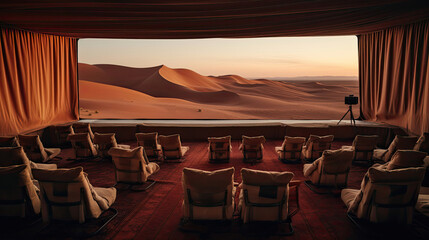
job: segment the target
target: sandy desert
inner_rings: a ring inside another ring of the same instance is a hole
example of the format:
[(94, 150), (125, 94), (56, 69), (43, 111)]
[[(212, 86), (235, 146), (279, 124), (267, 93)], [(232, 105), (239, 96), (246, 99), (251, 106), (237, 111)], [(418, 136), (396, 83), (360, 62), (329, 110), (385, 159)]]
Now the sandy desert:
[[(340, 119), (348, 108), (344, 103), (344, 96), (351, 94), (358, 96), (359, 89), (357, 80), (323, 80), (318, 81), (294, 80), (281, 81), (264, 79), (252, 80), (235, 75), (215, 76), (203, 76), (191, 70), (185, 69), (174, 69), (163, 65), (149, 68), (136, 68), (114, 65), (100, 64), (94, 65), (79, 63), (79, 82), (80, 114), (81, 118), (98, 119)], [(354, 110), (355, 117), (359, 116), (359, 107), (355, 105)]]

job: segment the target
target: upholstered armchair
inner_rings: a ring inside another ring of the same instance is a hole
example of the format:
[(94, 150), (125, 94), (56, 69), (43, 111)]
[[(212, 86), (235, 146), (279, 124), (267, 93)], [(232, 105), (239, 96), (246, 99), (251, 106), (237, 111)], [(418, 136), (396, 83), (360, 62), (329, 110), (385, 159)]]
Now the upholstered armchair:
[(379, 160), (383, 162), (388, 162), (397, 150), (410, 150), (414, 149), (414, 145), (415, 146), (418, 139), (416, 136), (404, 136), (396, 135), (394, 139), (389, 146), (388, 149), (375, 149), (374, 152), (373, 157), (375, 160)]
[(243, 161), (246, 162), (250, 162), (252, 163), (257, 162), (261, 162), (263, 158), (263, 145), (266, 141), (265, 137), (263, 136), (248, 137), (243, 135), (242, 138), (242, 142), (240, 146), (239, 145), (239, 150), (241, 150), (243, 154)]
[(182, 174), (182, 183), (184, 194), (183, 207), (184, 221), (191, 220), (233, 220), (235, 190), (234, 183), (234, 167), (213, 171), (206, 171), (189, 168), (184, 168)]
[(71, 142), (74, 150), (75, 156), (76, 159), (81, 158), (89, 158), (96, 157), (98, 154), (96, 145), (94, 145), (90, 137), (89, 133), (74, 133), (76, 134), (72, 134), (68, 135), (67, 139)]
[(361, 189), (344, 189), (341, 193), (341, 197), (348, 209), (349, 217), (354, 217), (377, 223), (384, 223), (409, 224), (412, 222), (413, 214), (418, 197), (421, 183), (423, 179), (425, 171), (424, 164), (426, 153), (409, 150), (397, 150), (389, 162), (382, 165), (376, 164), (369, 168), (361, 184)]
[(50, 142), (51, 146), (55, 146), (60, 147), (58, 146), (65, 147), (69, 147), (70, 143), (67, 139), (67, 138), (69, 134), (73, 134), (75, 133), (73, 129), (72, 125), (55, 125), (49, 127), (50, 138)]
[(301, 156), (302, 148), (304, 144), (306, 139), (303, 137), (293, 137), (285, 136), (282, 145), (283, 146), (275, 147), (275, 151), (277, 152), (279, 160), (286, 163), (287, 162), (297, 162), (301, 161)]
[(159, 140), (162, 150), (163, 157), (165, 161), (184, 161), (183, 157), (189, 149), (189, 146), (182, 146), (181, 143), (180, 135), (178, 134), (173, 134), (175, 135), (170, 135), (166, 136), (162, 135), (159, 136)]
[(116, 188), (107, 188), (93, 187), (90, 183), (87, 176), (82, 167), (68, 169), (46, 170), (37, 169), (33, 170), (34, 177), (39, 181), (40, 187), (40, 192), (42, 207), (42, 220), (47, 223), (53, 220), (68, 221), (74, 221), (79, 223), (83, 223), (88, 219), (97, 219), (106, 211), (110, 211), (111, 215), (99, 229), (86, 235), (92, 236), (96, 234), (109, 222), (117, 215), (117, 211), (110, 206), (115, 202), (116, 196)]
[(0, 137), (0, 147), (19, 147), (20, 145), (18, 140), (17, 137), (14, 136), (10, 137), (2, 136), (4, 137)]
[[(126, 149), (117, 147), (113, 147), (107, 152), (112, 158), (115, 169), (115, 180), (117, 184), (122, 183), (129, 184), (131, 190), (140, 191), (148, 190), (152, 185), (156, 182), (148, 179), (151, 175), (159, 171), (160, 168), (158, 164), (149, 161), (142, 146), (132, 149)], [(147, 182), (151, 183), (143, 188), (136, 188), (132, 185), (142, 185)]]
[(87, 133), (91, 136), (90, 137), (92, 141), (94, 138), (94, 136), (90, 123), (86, 123), (78, 122), (80, 123), (75, 123), (71, 126), (73, 126), (74, 133)]
[(303, 147), (302, 152), (302, 156), (304, 160), (313, 161), (319, 158), (325, 150), (329, 150), (334, 139), (334, 135), (320, 136), (314, 135), (310, 135), (306, 143)]
[(352, 144), (352, 146), (342, 146), (342, 149), (347, 150), (352, 150), (353, 152), (353, 161), (356, 162), (360, 161), (362, 162), (366, 162), (372, 164), (373, 162), (373, 154), (375, 148), (376, 148), (378, 137), (379, 139), (378, 135), (357, 135), (354, 140)]
[(229, 162), (231, 150), (232, 150), (231, 143), (231, 136), (226, 136), (224, 137), (209, 137), (208, 139), (209, 145), (208, 149), (209, 157), (209, 161), (212, 162)]
[[(31, 169), (57, 169), (57, 165), (55, 164), (39, 163), (35, 163), (30, 160), (29, 159), (23, 149), (23, 147), (0, 147), (0, 167), (4, 167), (8, 166), (25, 164), (26, 165)], [(30, 176), (32, 176), (31, 171), (30, 172)]]
[(4, 167), (0, 167), (0, 216), (5, 217), (13, 217), (28, 218), (40, 214), (41, 208), (41, 202), (36, 190), (37, 188), (33, 183), (31, 175), (31, 170), (27, 164), (22, 164), (20, 165), (13, 165)]
[(39, 136), (37, 135), (20, 135), (18, 136), (20, 145), (22, 146), (28, 158), (32, 161), (38, 163), (46, 162), (56, 157), (60, 154), (61, 150), (60, 148), (44, 148)]
[(317, 193), (323, 193), (313, 188), (314, 187), (311, 185), (327, 187), (343, 188), (347, 186), (348, 175), (352, 164), (353, 156), (353, 150), (348, 150), (341, 149), (337, 150), (325, 150), (320, 158), (319, 158), (310, 164), (304, 164), (303, 169), (303, 173), (309, 180), (305, 182), (308, 187), (312, 190)]
[(94, 144), (96, 144), (98, 148), (98, 156), (102, 158), (106, 158), (110, 159), (111, 156), (107, 152), (113, 147), (117, 147), (125, 149), (130, 149), (130, 145), (118, 144), (115, 137), (115, 133), (97, 133), (97, 131), (94, 135)]
[(295, 175), (291, 172), (278, 172), (254, 170), (243, 168), (241, 170), (242, 182), (240, 185), (241, 189), (239, 197), (239, 203), (237, 208), (244, 223), (248, 223), (254, 221), (264, 221), (282, 223), (287, 223), (290, 231), (284, 235), (293, 234), (293, 229), (291, 222), (288, 205), (289, 199), (289, 183)]
[(154, 132), (150, 133), (136, 133), (135, 135), (137, 140), (138, 146), (142, 146), (144, 149), (149, 159), (153, 159), (158, 160), (161, 154), (162, 150), (161, 146), (158, 142), (158, 134), (157, 132)]

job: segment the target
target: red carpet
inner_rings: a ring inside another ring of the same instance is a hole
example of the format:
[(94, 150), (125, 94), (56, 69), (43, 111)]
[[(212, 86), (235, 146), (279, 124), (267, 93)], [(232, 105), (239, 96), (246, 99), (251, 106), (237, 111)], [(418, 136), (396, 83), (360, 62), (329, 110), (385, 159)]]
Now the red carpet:
[[(245, 235), (240, 230), (240, 224), (238, 220), (232, 224), (231, 231), (200, 236), (200, 234), (183, 232), (178, 228), (182, 214), (181, 206), (183, 197), (181, 182), (182, 167), (189, 167), (207, 170), (213, 170), (235, 166), (235, 182), (241, 182), (240, 169), (244, 167), (255, 169), (277, 171), (292, 171), (295, 175), (294, 180), (304, 180), (302, 172), (302, 164), (284, 164), (278, 160), (273, 147), (281, 145), (281, 141), (268, 141), (265, 145), (263, 162), (254, 165), (242, 163), (242, 154), (238, 151), (239, 141), (234, 141), (230, 163), (214, 164), (208, 163), (207, 142), (187, 142), (182, 145), (190, 145), (190, 150), (186, 155), (186, 160), (182, 163), (168, 163), (160, 164), (161, 170), (151, 178), (158, 181), (152, 188), (145, 192), (134, 192), (124, 189), (120, 189), (113, 207), (119, 211), (118, 216), (98, 235), (93, 239), (196, 239), (200, 238), (217, 239), (257, 239), (266, 237)], [(295, 230), (295, 234), (287, 239), (360, 239), (369, 237), (355, 227), (346, 216), (346, 208), (339, 196), (330, 194), (320, 195), (313, 192), (302, 183), (299, 190), (300, 210), (292, 219)], [(91, 182), (94, 186), (105, 187), (114, 185), (114, 175), (112, 163), (98, 160), (77, 163), (64, 160), (56, 161), (59, 167), (72, 167), (81, 165), (88, 174)], [(358, 166), (353, 166), (349, 178), (349, 188), (359, 188), (362, 177), (366, 171), (366, 167)], [(65, 159), (73, 156), (72, 149), (63, 149), (61, 156)], [(351, 143), (338, 142), (333, 145), (333, 148), (338, 148), (342, 145)], [(37, 232), (28, 237), (46, 238)], [(63, 238), (60, 234), (53, 238)], [(271, 236), (274, 240), (280, 237)], [(48, 227), (44, 232), (50, 231)], [(135, 142), (130, 144), (135, 146)]]

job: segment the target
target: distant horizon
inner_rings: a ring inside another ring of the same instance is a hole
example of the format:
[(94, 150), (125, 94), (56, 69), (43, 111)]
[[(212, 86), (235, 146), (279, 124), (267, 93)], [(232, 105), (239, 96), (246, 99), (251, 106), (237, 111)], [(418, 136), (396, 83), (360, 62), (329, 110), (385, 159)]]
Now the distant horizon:
[(141, 68), (165, 65), (174, 68), (183, 68), (192, 70), (204, 76), (238, 75), (250, 79), (271, 79), (275, 80), (308, 77), (312, 79), (319, 78), (323, 79), (327, 76), (345, 76), (349, 79), (357, 79), (358, 71), (357, 40), (355, 36), (334, 36), (330, 37), (283, 37), (261, 38), (225, 39), (147, 40), (125, 39), (79, 39), (79, 62), (90, 64), (110, 64)]
[[(281, 77), (246, 77), (247, 79), (252, 80), (262, 80), (262, 79), (278, 81), (333, 81), (358, 81), (358, 76), (330, 76), (326, 75), (322, 76), (316, 76), (303, 76)], [(81, 64), (98, 65), (114, 65), (126, 67), (135, 68), (130, 66), (114, 64), (104, 63), (99, 63), (91, 64), (82, 62), (78, 62)], [(165, 66), (169, 68), (176, 69), (186, 69), (191, 70), (195, 72), (197, 72), (192, 69), (184, 68), (179, 68), (168, 66), (164, 64), (160, 65), (144, 67), (140, 67), (142, 68), (148, 68), (160, 66)], [(202, 75), (205, 76), (213, 76), (215, 77), (233, 75), (237, 75), (239, 74), (229, 73), (228, 74), (214, 75)]]

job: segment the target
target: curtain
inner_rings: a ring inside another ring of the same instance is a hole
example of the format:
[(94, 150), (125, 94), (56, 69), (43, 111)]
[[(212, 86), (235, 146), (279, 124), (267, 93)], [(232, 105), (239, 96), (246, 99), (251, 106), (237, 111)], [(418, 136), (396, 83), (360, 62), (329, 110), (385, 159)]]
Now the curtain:
[(386, 29), (381, 31), (358, 36), (359, 60), (359, 73), (361, 105), (361, 115), (364, 119), (372, 121), (383, 122), (403, 127), (415, 134), (420, 134), (425, 131), (429, 131), (429, 64), (428, 60), (429, 56), (429, 20), (418, 23)]
[(11, 29), (2, 27), (0, 38), (0, 136), (7, 135), (13, 135), (27, 131), (41, 128), (48, 125), (68, 122), (78, 119), (77, 64), (77, 39), (73, 38), (49, 35)]

